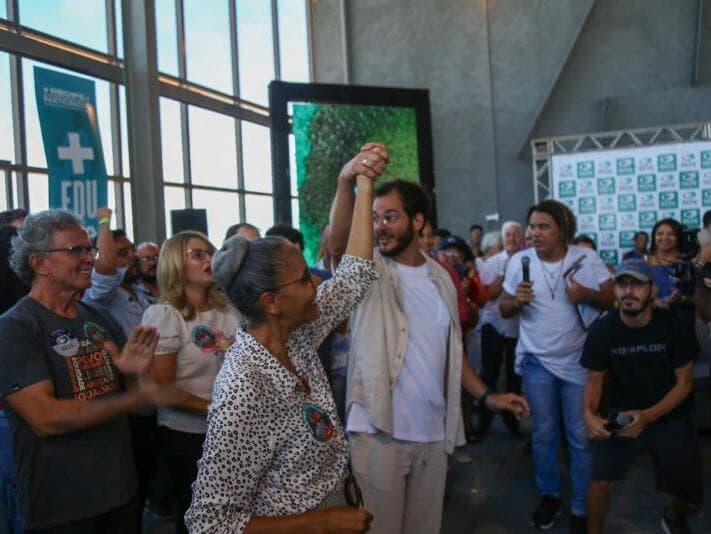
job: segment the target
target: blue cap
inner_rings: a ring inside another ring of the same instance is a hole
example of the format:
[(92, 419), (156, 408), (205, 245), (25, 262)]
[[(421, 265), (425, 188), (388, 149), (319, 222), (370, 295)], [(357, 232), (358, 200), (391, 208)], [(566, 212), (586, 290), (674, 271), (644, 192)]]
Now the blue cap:
[(623, 261), (619, 266), (615, 274), (615, 278), (616, 280), (623, 276), (630, 276), (643, 282), (648, 282), (652, 280), (652, 274), (651, 269), (648, 263), (642, 259), (638, 258), (631, 258)]

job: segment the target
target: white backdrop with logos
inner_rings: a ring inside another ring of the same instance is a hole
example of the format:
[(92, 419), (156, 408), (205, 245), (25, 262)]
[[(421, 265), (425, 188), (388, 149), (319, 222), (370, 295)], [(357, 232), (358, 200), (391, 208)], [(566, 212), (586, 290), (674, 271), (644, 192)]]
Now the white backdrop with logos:
[(635, 231), (644, 230), (649, 233), (656, 222), (664, 218), (674, 218), (690, 228), (700, 228), (702, 214), (711, 207), (711, 141), (683, 143), (557, 155), (552, 155), (552, 196), (568, 205), (577, 217), (578, 233), (588, 235), (596, 242), (601, 256), (609, 264), (618, 264), (624, 252), (632, 248)]

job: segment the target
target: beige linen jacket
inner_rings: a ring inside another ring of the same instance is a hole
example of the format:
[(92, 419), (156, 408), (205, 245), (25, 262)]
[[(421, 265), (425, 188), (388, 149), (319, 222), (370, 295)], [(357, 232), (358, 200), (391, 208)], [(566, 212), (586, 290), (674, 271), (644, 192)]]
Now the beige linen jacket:
[[(346, 414), (354, 401), (365, 408), (369, 415), (371, 424), (381, 432), (393, 434), (392, 389), (402, 368), (408, 341), (408, 326), (403, 307), (404, 297), (398, 279), (398, 271), (394, 260), (383, 256), (375, 249), (374, 260), (379, 277), (373, 284), (351, 319), (351, 347), (349, 351)], [(463, 360), (463, 344), (461, 326), (459, 320), (456, 289), (447, 271), (431, 258), (425, 257), (429, 277), (434, 283), (450, 314), (445, 382), (446, 407), (445, 432), (445, 450), (451, 454), (454, 447), (465, 443), (461, 407), (461, 379)]]

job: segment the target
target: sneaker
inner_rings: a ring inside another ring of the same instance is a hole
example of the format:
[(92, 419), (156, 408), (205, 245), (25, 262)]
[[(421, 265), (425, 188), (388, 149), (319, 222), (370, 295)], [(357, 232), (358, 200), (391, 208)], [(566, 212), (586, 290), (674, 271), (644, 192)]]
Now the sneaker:
[(473, 458), (465, 451), (463, 447), (458, 447), (453, 451), (452, 457), (456, 462), (464, 464), (471, 463)]
[(587, 534), (587, 516), (583, 515), (570, 514), (570, 534)]
[(549, 530), (554, 524), (557, 518), (561, 517), (561, 499), (559, 498), (548, 495), (544, 495), (539, 505), (533, 514), (531, 523), (537, 530)]
[(661, 525), (662, 531), (666, 534), (687, 534), (691, 532), (686, 522), (685, 518), (671, 519), (667, 516), (665, 507), (661, 520)]

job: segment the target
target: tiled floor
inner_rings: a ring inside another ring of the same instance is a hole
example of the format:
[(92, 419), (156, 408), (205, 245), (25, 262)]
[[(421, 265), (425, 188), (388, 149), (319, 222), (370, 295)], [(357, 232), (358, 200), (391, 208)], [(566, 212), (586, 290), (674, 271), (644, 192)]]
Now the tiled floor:
[[(532, 456), (522, 451), (522, 442), (510, 438), (497, 417), (490, 432), (480, 444), (466, 446), (474, 461), (470, 464), (460, 464), (450, 461), (442, 533), (447, 534), (495, 534), (535, 532), (530, 525), (530, 515), (539, 500), (535, 489)], [(661, 532), (658, 521), (667, 497), (654, 491), (654, 479), (650, 460), (641, 457), (630, 471), (626, 481), (620, 484), (613, 497), (610, 515), (606, 527), (606, 532), (617, 534), (647, 534)], [(689, 522), (693, 533), (711, 533), (711, 504), (708, 497), (704, 509)], [(147, 514), (144, 534), (172, 534), (174, 528), (172, 523), (159, 521)], [(711, 496), (711, 437), (701, 437), (705, 461), (706, 496)], [(568, 532), (568, 516), (566, 512), (549, 533)], [(564, 488), (570, 485), (564, 477)], [(527, 424), (522, 427), (528, 432)]]

